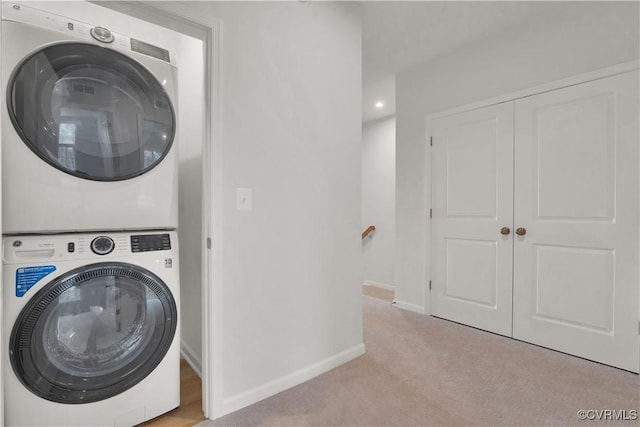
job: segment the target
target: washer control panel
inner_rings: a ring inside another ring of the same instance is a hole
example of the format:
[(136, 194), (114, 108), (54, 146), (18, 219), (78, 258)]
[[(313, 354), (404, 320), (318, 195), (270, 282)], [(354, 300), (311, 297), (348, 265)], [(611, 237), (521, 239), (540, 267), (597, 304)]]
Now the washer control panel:
[(93, 253), (100, 255), (106, 255), (112, 252), (115, 248), (115, 242), (110, 237), (106, 236), (98, 236), (91, 241), (90, 247)]
[[(138, 255), (142, 256), (146, 254), (159, 257), (166, 256), (158, 251), (169, 251), (177, 249), (177, 237), (174, 231), (159, 232), (143, 231), (139, 234), (120, 232), (111, 232), (107, 234), (100, 234), (96, 233), (88, 234), (42, 235), (28, 235), (4, 237), (2, 244), (2, 256), (5, 263), (32, 263), (86, 259), (91, 260)], [(170, 262), (171, 258), (166, 258), (164, 262)]]
[(96, 40), (105, 43), (111, 43), (114, 41), (114, 37), (110, 30), (101, 26), (97, 26), (90, 29), (90, 35)]
[(171, 249), (171, 242), (169, 233), (163, 234), (131, 235), (131, 251), (135, 252), (162, 251)]

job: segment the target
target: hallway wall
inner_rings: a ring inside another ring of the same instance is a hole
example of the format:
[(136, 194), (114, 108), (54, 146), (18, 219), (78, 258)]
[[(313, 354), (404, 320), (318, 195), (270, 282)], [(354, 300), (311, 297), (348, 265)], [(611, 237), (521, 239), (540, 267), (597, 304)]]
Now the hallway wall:
[[(214, 416), (244, 407), (363, 354), (361, 297), (362, 271), (361, 240), (361, 40), (360, 19), (356, 5), (337, 2), (188, 2), (173, 3), (157, 2), (160, 8), (172, 7), (175, 12), (222, 23), (222, 108), (220, 157), (221, 193), (216, 195), (221, 211), (222, 234), (210, 236), (221, 249), (222, 269), (218, 270), (221, 313), (220, 336), (212, 337), (215, 346), (223, 352), (216, 368), (222, 370), (213, 387), (221, 388), (221, 403)], [(237, 210), (238, 188), (252, 189), (252, 210)]]
[(395, 117), (388, 117), (363, 124), (362, 171), (362, 218), (363, 230), (370, 225), (375, 225), (376, 229), (373, 234), (363, 240), (362, 245), (365, 283), (389, 289), (394, 289), (393, 265), (395, 230)]

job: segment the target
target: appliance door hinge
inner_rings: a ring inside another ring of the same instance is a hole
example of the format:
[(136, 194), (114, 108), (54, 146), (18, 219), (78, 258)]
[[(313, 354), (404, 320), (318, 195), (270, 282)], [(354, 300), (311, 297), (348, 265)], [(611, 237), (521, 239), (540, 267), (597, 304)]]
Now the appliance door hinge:
[(206, 242), (207, 249), (211, 249), (211, 238), (207, 237)]
[(433, 215), (432, 209), (433, 208), (430, 208), (429, 217), (432, 218), (432, 213)]
[(433, 281), (429, 280), (429, 290), (433, 289), (432, 288), (432, 282)]
[(433, 136), (430, 136), (430, 146), (433, 146)]

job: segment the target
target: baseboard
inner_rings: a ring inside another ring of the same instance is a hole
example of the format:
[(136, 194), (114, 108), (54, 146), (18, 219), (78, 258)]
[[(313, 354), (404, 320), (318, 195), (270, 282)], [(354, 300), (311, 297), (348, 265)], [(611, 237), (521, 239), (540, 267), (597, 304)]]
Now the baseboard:
[(383, 283), (370, 280), (365, 280), (363, 285), (366, 285), (384, 289), (388, 290), (395, 291), (396, 287), (393, 285), (391, 285)]
[(222, 415), (225, 415), (255, 403), (298, 385), (354, 359), (365, 353), (365, 345), (362, 343), (314, 364), (297, 371), (274, 380), (237, 395), (224, 399), (222, 407)]
[(181, 341), (181, 348), (180, 352), (182, 357), (189, 365), (200, 378), (202, 378), (202, 362), (201, 357), (194, 352), (188, 345)]
[(401, 309), (421, 314), (425, 314), (425, 310), (423, 306), (418, 305), (405, 302), (395, 299), (394, 298), (393, 304), (397, 307)]

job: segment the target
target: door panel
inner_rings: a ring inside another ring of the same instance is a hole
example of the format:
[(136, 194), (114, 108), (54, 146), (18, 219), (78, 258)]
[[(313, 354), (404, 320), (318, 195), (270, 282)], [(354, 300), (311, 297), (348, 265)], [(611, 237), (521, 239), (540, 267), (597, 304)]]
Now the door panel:
[(497, 156), (495, 120), (490, 118), (476, 122), (450, 125), (445, 132), (446, 188), (446, 218), (473, 218), (496, 219), (496, 180)]
[[(496, 263), (496, 242), (465, 239), (456, 239), (446, 238), (446, 269), (445, 296), (451, 299), (483, 305), (491, 309), (496, 307), (496, 286), (497, 280), (495, 267)], [(474, 282), (474, 286), (468, 285)]]
[(516, 101), (515, 126), (515, 174), (514, 227), (526, 228), (526, 235), (514, 237), (514, 337), (523, 340), (633, 371), (639, 371), (638, 330), (638, 234), (639, 191), (638, 162), (638, 73), (634, 72), (595, 81), (529, 97)]
[(537, 317), (559, 324), (612, 334), (613, 330), (614, 304), (613, 306), (615, 252), (610, 250), (563, 247), (547, 245), (534, 245), (537, 268), (535, 273), (536, 283)]
[(433, 145), (432, 154), (432, 234), (433, 238), (431, 311), (433, 315), (505, 335), (511, 335), (512, 263), (513, 240), (510, 235), (499, 234), (501, 227), (512, 227), (513, 178), (513, 104), (510, 102), (432, 120)]
[(604, 93), (593, 96), (588, 95), (568, 102), (537, 108), (536, 138), (533, 149), (537, 155), (538, 207), (537, 218), (552, 220), (565, 219), (570, 221), (589, 220), (604, 220), (610, 222), (613, 218), (613, 200), (615, 189), (615, 126), (608, 125), (615, 123), (615, 97), (613, 93)]

